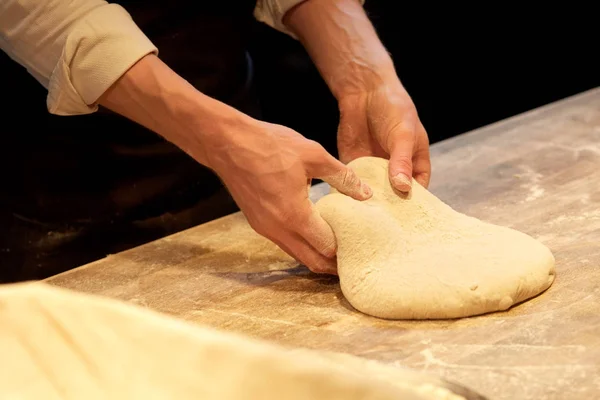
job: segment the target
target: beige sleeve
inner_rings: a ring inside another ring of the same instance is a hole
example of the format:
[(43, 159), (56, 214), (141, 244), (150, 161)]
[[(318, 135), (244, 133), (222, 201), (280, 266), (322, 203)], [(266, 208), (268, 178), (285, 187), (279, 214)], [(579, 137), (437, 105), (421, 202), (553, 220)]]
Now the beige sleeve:
[[(257, 1), (254, 11), (254, 15), (257, 20), (266, 24), (296, 39), (298, 38), (283, 24), (283, 18), (286, 13), (294, 7), (307, 0), (257, 0)], [(364, 6), (365, 0), (357, 0)]]
[(121, 6), (100, 0), (1, 0), (0, 5), (0, 48), (14, 60), (25, 67), (48, 90), (47, 105), (50, 113), (60, 115), (71, 115), (92, 113), (97, 110), (97, 100), (112, 84), (140, 59), (150, 53), (158, 53), (157, 49), (135, 24), (130, 16)]

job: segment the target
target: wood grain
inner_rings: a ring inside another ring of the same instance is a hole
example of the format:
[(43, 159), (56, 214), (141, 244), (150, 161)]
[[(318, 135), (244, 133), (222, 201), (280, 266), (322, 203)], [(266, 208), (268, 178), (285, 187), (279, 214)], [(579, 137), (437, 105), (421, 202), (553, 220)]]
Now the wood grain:
[[(457, 210), (487, 221), (515, 228), (532, 235), (551, 248), (557, 260), (557, 280), (547, 292), (508, 311), (459, 320), (413, 322), (380, 320), (356, 312), (343, 298), (336, 277), (314, 275), (252, 231), (241, 214), (237, 213), (47, 279), (55, 285), (130, 301), (198, 323), (298, 347), (339, 351), (434, 373), (471, 388), (492, 399), (586, 399), (600, 397), (600, 88), (571, 98), (437, 144), (432, 147), (433, 177), (430, 190)], [(322, 194), (327, 188), (321, 186), (314, 192)]]

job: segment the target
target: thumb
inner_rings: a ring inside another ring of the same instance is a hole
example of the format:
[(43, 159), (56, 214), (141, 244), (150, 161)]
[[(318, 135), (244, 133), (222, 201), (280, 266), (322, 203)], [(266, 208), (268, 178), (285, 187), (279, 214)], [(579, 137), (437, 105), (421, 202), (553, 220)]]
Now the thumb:
[(362, 182), (358, 175), (349, 167), (328, 153), (323, 149), (318, 162), (313, 162), (308, 165), (307, 172), (314, 178), (320, 179), (326, 182), (338, 191), (357, 200), (368, 200), (372, 195), (372, 189), (366, 183)]
[(414, 135), (410, 134), (395, 134), (396, 138), (393, 143), (390, 150), (389, 173), (389, 178), (393, 187), (401, 192), (409, 192), (412, 186), (412, 178), (413, 166), (412, 162), (414, 146)]

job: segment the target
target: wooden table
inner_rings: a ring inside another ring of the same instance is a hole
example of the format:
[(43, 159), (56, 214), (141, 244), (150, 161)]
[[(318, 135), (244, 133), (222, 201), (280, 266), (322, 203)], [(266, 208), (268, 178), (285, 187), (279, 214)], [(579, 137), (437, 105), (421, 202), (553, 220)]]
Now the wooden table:
[(289, 259), (273, 245), (253, 232), (239, 213), (194, 228), (50, 278), (51, 284), (129, 301), (200, 323), (289, 345), (344, 352), (436, 373), (495, 399), (600, 399), (600, 88), (517, 117), (435, 144), (432, 148), (433, 178), (430, 190), (454, 208), (487, 221), (519, 229), (539, 239), (554, 251), (557, 263), (557, 280), (547, 292), (506, 312), (458, 320), (414, 322), (379, 320), (354, 311), (343, 298), (336, 278), (312, 274)]

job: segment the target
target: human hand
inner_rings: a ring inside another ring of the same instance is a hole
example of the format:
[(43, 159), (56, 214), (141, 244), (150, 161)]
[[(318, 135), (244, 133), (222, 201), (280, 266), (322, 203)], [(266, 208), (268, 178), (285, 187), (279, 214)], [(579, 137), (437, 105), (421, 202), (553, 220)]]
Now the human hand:
[(365, 200), (372, 195), (371, 189), (348, 167), (325, 151), (323, 147), (288, 128), (255, 120), (227, 105), (202, 94), (171, 70), (153, 54), (141, 60), (103, 95), (100, 102), (110, 109), (158, 133), (176, 145), (200, 163), (214, 170), (221, 178), (254, 229), (280, 246), (283, 250), (315, 272), (336, 273), (336, 241), (332, 229), (319, 215), (309, 198), (309, 187), (312, 178), (322, 179), (340, 192), (359, 200)]
[(428, 136), (419, 118), (415, 107), (410, 97), (399, 81), (395, 80), (371, 90), (352, 93), (340, 99), (340, 122), (338, 130), (338, 148), (341, 161), (345, 163), (362, 156), (375, 156), (389, 158), (389, 176), (391, 184), (399, 191), (406, 192), (410, 190), (412, 177), (424, 187), (428, 187), (431, 171)]
[(286, 252), (315, 272), (336, 274), (336, 242), (334, 234), (330, 227), (320, 216), (309, 197), (309, 188), (312, 178), (322, 179), (340, 192), (359, 200), (365, 200), (372, 195), (371, 189), (348, 167), (332, 156), (320, 145), (285, 127), (255, 120), (248, 118), (229, 127), (205, 144), (208, 164), (222, 179), (254, 230), (274, 242)]
[(341, 161), (346, 163), (361, 156), (376, 156), (389, 158), (389, 176), (393, 187), (404, 192), (410, 190), (413, 177), (424, 186), (428, 186), (430, 175), (429, 146), (427, 135), (418, 117), (414, 104), (398, 78), (393, 61), (378, 36), (360, 2), (349, 0), (306, 1), (286, 13), (284, 22), (301, 40), (339, 104), (341, 116), (338, 132), (338, 148)]

